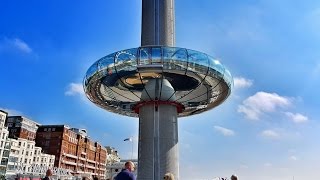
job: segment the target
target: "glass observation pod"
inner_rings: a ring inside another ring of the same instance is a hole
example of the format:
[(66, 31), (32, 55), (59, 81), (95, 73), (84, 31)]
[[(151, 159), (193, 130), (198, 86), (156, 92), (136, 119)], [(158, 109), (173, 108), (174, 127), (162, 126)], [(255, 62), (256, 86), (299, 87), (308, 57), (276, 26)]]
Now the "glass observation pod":
[(159, 46), (147, 46), (119, 51), (106, 56), (95, 62), (88, 70), (84, 79), (84, 87), (86, 95), (92, 102), (106, 110), (124, 115), (136, 117), (135, 105), (150, 101), (152, 99), (141, 99), (141, 93), (148, 90), (144, 88), (146, 83), (152, 79), (167, 79), (171, 84), (174, 89), (175, 101), (171, 102), (170, 97), (167, 101), (178, 104), (181, 108), (178, 112), (180, 117), (196, 114), (206, 111), (215, 107), (222, 103), (230, 94), (233, 86), (233, 79), (230, 72), (216, 59), (204, 53), (197, 51), (183, 48)]

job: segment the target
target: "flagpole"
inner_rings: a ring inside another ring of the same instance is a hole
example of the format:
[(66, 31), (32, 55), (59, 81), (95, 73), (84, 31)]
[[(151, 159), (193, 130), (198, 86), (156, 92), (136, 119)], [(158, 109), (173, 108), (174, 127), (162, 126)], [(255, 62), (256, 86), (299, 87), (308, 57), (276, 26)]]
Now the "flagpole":
[(124, 141), (131, 141), (131, 160), (133, 160), (133, 136), (132, 136), (129, 138), (124, 139)]
[(133, 159), (133, 136), (131, 139), (132, 148), (131, 159), (132, 161)]

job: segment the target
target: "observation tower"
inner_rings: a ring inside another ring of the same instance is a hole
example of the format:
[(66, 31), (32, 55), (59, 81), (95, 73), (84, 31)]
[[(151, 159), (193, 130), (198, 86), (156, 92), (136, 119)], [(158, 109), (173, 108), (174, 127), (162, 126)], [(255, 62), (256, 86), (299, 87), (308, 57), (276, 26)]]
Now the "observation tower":
[(176, 118), (198, 114), (211, 109), (221, 104), (230, 95), (233, 84), (233, 80), (229, 71), (216, 59), (204, 53), (184, 48), (175, 47), (175, 29), (174, 0), (142, 0), (142, 22), (141, 47), (118, 51), (101, 58), (89, 68), (84, 79), (84, 90), (89, 99), (98, 106), (109, 111), (131, 117), (139, 117), (138, 170), (138, 180), (160, 180), (168, 172), (172, 172), (177, 180), (179, 177), (178, 122)]

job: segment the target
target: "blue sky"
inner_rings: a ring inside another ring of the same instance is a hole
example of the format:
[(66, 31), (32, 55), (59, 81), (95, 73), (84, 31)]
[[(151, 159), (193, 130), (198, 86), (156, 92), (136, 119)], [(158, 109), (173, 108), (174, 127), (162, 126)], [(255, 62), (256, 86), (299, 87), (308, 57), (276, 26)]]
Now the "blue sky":
[[(180, 119), (179, 124), (180, 162), (180, 174), (182, 180), (194, 180), (207, 179), (219, 176), (229, 176), (234, 173), (247, 180), (290, 180), (294, 176), (295, 180), (319, 177), (320, 163), (320, 145), (319, 141), (320, 119), (320, 98), (318, 94), (320, 86), (320, 1), (306, 0), (302, 1), (294, 0), (250, 0), (236, 1), (200, 0), (196, 2), (191, 0), (176, 0), (176, 46), (202, 51), (220, 59), (222, 63), (228, 67), (235, 79), (234, 91), (227, 101), (214, 110), (198, 115)], [(122, 140), (133, 135), (134, 156), (137, 157), (137, 144), (138, 120), (106, 112), (88, 101), (84, 95), (81, 84), (87, 69), (98, 59), (115, 51), (140, 46), (141, 12), (141, 0), (80, 1), (42, 1), (38, 0), (24, 1), (12, 1), (0, 0), (0, 108), (9, 112), (10, 115), (22, 115), (43, 124), (67, 124), (73, 127), (86, 128), (92, 138), (104, 144), (116, 147), (123, 158), (131, 158), (131, 144)]]

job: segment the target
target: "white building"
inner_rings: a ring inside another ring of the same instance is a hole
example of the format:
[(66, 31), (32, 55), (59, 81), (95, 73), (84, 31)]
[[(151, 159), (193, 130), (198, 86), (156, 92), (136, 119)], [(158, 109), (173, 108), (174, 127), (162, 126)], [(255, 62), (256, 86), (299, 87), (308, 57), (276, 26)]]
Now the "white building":
[(107, 164), (112, 164), (118, 162), (120, 162), (120, 158), (118, 153), (116, 149), (113, 147), (107, 146), (105, 147), (107, 151)]
[(120, 172), (123, 167), (124, 164), (122, 163), (120, 163), (120, 158), (118, 153), (116, 149), (112, 147), (108, 146), (106, 146), (107, 153), (106, 168), (106, 175), (105, 173), (106, 180), (112, 180), (115, 175), (119, 172)]
[(45, 154), (41, 152), (43, 148), (39, 147), (35, 147), (35, 141), (32, 141), (21, 138), (15, 139), (11, 139), (11, 137), (8, 141), (10, 142), (10, 149), (9, 160), (7, 166), (7, 175), (15, 174), (17, 170), (17, 165), (20, 167), (24, 174), (25, 173), (32, 173), (32, 166), (36, 165), (43, 166), (50, 168), (54, 168), (54, 164), (55, 156), (53, 155)]
[(4, 175), (6, 171), (7, 161), (8, 163), (9, 151), (9, 146), (7, 142), (9, 132), (8, 131), (6, 127), (5, 128), (5, 123), (8, 113), (2, 110), (0, 110), (0, 161), (1, 159), (0, 166), (0, 175)]

